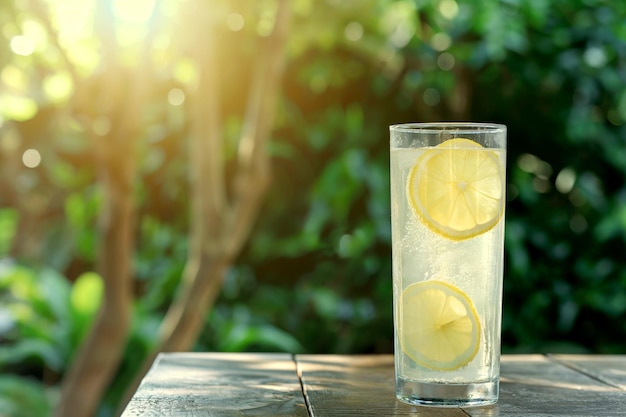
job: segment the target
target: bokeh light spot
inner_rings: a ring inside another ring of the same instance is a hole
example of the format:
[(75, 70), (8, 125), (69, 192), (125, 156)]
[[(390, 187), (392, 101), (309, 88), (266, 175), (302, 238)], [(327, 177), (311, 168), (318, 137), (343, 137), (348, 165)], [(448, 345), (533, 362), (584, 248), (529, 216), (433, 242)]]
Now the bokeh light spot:
[(346, 25), (344, 32), (345, 37), (350, 41), (354, 41), (355, 42), (360, 40), (363, 36), (364, 31), (363, 27), (360, 23), (356, 22), (351, 22)]
[(535, 177), (532, 182), (532, 185), (535, 191), (539, 193), (546, 193), (550, 191), (551, 184), (550, 183), (546, 178), (540, 177)]
[(610, 109), (607, 113), (606, 117), (609, 122), (615, 126), (619, 126), (623, 124), (623, 120), (621, 118), (619, 113), (620, 112), (615, 109)]
[(182, 105), (184, 103), (185, 99), (185, 95), (184, 91), (179, 88), (173, 88), (169, 91), (168, 96), (168, 101), (171, 105), (176, 106)]
[(310, 78), (309, 83), (310, 88), (314, 93), (318, 94), (326, 90), (328, 86), (328, 81), (326, 77), (324, 75), (320, 74), (315, 74)]
[(534, 173), (539, 162), (539, 160), (535, 155), (525, 153), (525, 154), (520, 155), (517, 162), (519, 167), (524, 171), (530, 173)]
[(459, 8), (457, 2), (454, 0), (444, 0), (439, 3), (439, 11), (443, 17), (449, 19), (453, 19), (458, 14)]
[(33, 53), (35, 48), (35, 44), (33, 40), (29, 37), (23, 35), (19, 35), (11, 38), (10, 45), (11, 50), (17, 55), (28, 56)]
[(449, 53), (445, 52), (439, 55), (437, 59), (437, 65), (441, 70), (445, 71), (449, 71), (454, 68), (455, 63), (455, 59), (453, 55)]
[(588, 223), (585, 217), (579, 214), (574, 214), (570, 219), (570, 228), (573, 232), (577, 234), (581, 234), (585, 232), (586, 231), (588, 227)]
[(177, 81), (188, 86), (192, 88), (196, 88), (199, 78), (199, 71), (196, 62), (188, 59), (182, 59), (173, 65), (172, 74)]
[(42, 86), (46, 96), (52, 103), (61, 103), (69, 99), (74, 90), (73, 82), (70, 74), (65, 71), (60, 71), (56, 73), (48, 76), (43, 81)]
[(399, 49), (404, 47), (408, 44), (415, 33), (414, 29), (404, 24), (400, 24), (396, 29), (391, 35), (389, 39), (394, 46)]
[(525, 154), (520, 155), (517, 162), (518, 166), (524, 171), (535, 175), (540, 178), (545, 179), (549, 178), (552, 173), (552, 168), (550, 164), (542, 160), (534, 155), (525, 153)]
[(591, 67), (596, 68), (600, 68), (604, 66), (607, 62), (607, 57), (605, 52), (602, 48), (593, 46), (587, 49), (584, 53), (583, 58), (586, 63)]
[(28, 86), (28, 76), (24, 71), (13, 65), (6, 65), (0, 73), (0, 80), (7, 86), (13, 89), (17, 90), (26, 91)]
[(109, 118), (105, 116), (99, 116), (93, 121), (92, 128), (95, 134), (99, 136), (106, 136), (110, 132), (111, 128), (111, 123)]
[(231, 13), (227, 16), (226, 23), (228, 29), (234, 32), (240, 31), (244, 28), (245, 22), (245, 21), (242, 15), (238, 13)]
[(42, 159), (40, 152), (35, 149), (30, 148), (25, 151), (22, 156), (22, 161), (25, 166), (29, 168), (35, 168), (40, 165)]
[(570, 168), (563, 168), (558, 174), (555, 181), (555, 186), (559, 192), (565, 194), (569, 193), (572, 189), (575, 183), (576, 179), (576, 174), (574, 170)]
[(37, 102), (33, 99), (34, 98), (14, 95), (3, 95), (0, 101), (0, 112), (8, 119), (19, 121), (24, 121), (32, 119), (36, 114), (39, 108)]
[(431, 45), (435, 50), (439, 51), (443, 51), (449, 48), (452, 42), (450, 36), (446, 33), (440, 32), (433, 35), (431, 39)]
[(423, 95), (423, 99), (424, 103), (430, 106), (435, 106), (439, 103), (441, 99), (441, 95), (440, 93), (437, 89), (433, 88), (428, 88), (424, 91)]
[(262, 37), (266, 37), (270, 35), (273, 31), (275, 23), (273, 17), (274, 16), (262, 16), (262, 18), (257, 22), (256, 31), (258, 35)]

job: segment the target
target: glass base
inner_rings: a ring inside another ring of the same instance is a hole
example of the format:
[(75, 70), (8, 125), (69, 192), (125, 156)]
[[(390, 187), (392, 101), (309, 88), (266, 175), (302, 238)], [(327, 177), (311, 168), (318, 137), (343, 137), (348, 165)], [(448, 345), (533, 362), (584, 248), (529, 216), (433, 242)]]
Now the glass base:
[(401, 401), (413, 405), (441, 407), (472, 407), (490, 405), (496, 403), (498, 399), (499, 389), (499, 382), (497, 379), (492, 381), (464, 384), (428, 383), (405, 379), (398, 379), (396, 385), (396, 397)]

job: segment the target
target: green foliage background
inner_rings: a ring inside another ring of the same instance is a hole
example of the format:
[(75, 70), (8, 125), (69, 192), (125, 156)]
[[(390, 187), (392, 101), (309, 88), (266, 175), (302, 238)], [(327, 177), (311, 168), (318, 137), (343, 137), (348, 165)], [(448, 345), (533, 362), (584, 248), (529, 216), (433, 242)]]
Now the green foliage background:
[[(489, 121), (506, 124), (509, 130), (503, 352), (626, 352), (626, 91), (626, 2), (603, 0), (521, 0), (491, 1), (417, 0), (319, 1), (293, 0), (294, 18), (284, 89), (271, 145), (274, 181), (250, 241), (225, 280), (223, 292), (209, 317), (196, 350), (350, 353), (391, 353), (392, 349), (388, 125), (401, 122), (458, 120)], [(17, 122), (20, 130), (53, 131), (58, 137), (37, 134), (38, 142), (23, 145), (43, 150), (45, 167), (31, 170), (10, 161), (3, 151), (0, 203), (0, 385), (0, 413), (17, 416), (46, 415), (58, 392), (58, 383), (94, 313), (101, 289), (94, 268), (95, 221), (100, 197), (89, 160), (90, 151), (79, 131), (65, 126), (61, 106), (42, 101), (31, 117)], [(166, 132), (143, 148), (138, 191), (140, 219), (136, 257), (136, 300), (134, 324), (123, 365), (100, 414), (107, 416), (146, 349), (180, 278), (186, 251), (185, 112), (165, 108), (155, 99), (155, 115), (145, 130)], [(49, 197), (37, 257), (11, 257), (17, 241), (28, 240), (16, 229), (21, 214), (13, 202), (38, 192)], [(254, 36), (240, 36), (224, 66), (233, 73), (232, 91), (246, 83), (237, 62), (254, 53)], [(226, 101), (227, 134), (236, 137), (241, 119), (234, 110), (242, 103)], [(0, 6), (2, 25), (8, 26), (17, 7), (5, 1)], [(16, 60), (8, 46), (8, 29), (0, 53), (5, 62)], [(4, 108), (3, 121), (20, 117), (19, 107)], [(6, 132), (0, 137), (6, 149), (11, 139)], [(163, 85), (164, 91), (177, 85), (174, 78)], [(53, 64), (37, 61), (37, 66), (54, 70)]]

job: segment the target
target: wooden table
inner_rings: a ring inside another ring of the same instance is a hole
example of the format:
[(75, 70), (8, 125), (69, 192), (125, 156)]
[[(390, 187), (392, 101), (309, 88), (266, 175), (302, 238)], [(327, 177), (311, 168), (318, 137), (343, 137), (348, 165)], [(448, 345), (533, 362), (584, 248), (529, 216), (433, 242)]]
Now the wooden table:
[(506, 355), (502, 356), (500, 400), (496, 405), (486, 407), (441, 409), (411, 406), (395, 400), (393, 359), (392, 355), (307, 355), (235, 353), (170, 353), (159, 356), (124, 412), (122, 417), (141, 416), (317, 416), (457, 416), (461, 417), (474, 416), (582, 416), (587, 417), (626, 416), (626, 355)]

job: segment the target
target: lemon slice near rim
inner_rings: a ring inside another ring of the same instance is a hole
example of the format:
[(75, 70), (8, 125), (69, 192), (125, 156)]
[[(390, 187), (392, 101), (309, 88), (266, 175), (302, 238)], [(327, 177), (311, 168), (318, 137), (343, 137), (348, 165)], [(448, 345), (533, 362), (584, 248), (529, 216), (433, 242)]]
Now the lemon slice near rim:
[(463, 138), (454, 138), (428, 149), (417, 161), (410, 171), (407, 183), (407, 193), (409, 204), (413, 210), (432, 231), (453, 240), (462, 240), (471, 238), (487, 232), (497, 224), (504, 211), (504, 167), (496, 153), (471, 140)]
[(402, 351), (419, 365), (434, 370), (447, 371), (457, 369), (469, 363), (475, 356), (479, 350), (481, 329), (479, 317), (472, 301), (464, 292), (455, 286), (446, 282), (435, 280), (430, 280), (409, 285), (401, 294), (400, 309), (400, 342)]

